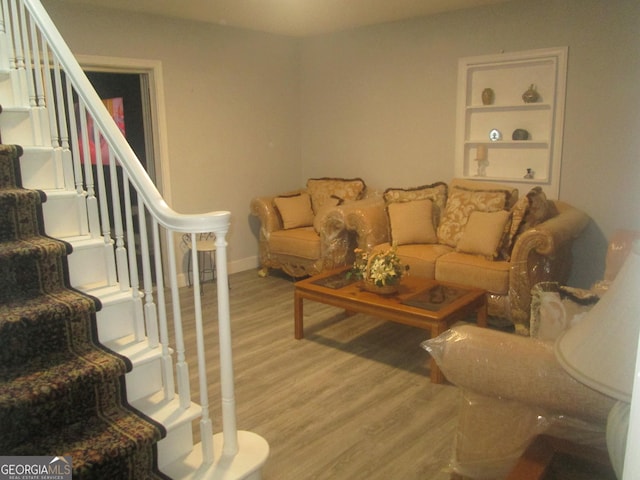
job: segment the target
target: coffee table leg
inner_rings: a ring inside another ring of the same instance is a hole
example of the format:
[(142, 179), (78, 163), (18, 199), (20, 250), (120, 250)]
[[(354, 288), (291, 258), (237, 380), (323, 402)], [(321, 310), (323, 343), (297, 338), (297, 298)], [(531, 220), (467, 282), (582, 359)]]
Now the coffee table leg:
[(301, 339), (304, 337), (303, 326), (303, 299), (296, 290), (294, 292), (294, 335), (295, 339)]
[(430, 364), (430, 380), (432, 384), (439, 384), (444, 383), (445, 378), (444, 375), (437, 365), (436, 361), (431, 357)]
[(488, 313), (487, 298), (484, 294), (483, 300), (477, 310), (477, 325), (486, 329), (488, 320)]

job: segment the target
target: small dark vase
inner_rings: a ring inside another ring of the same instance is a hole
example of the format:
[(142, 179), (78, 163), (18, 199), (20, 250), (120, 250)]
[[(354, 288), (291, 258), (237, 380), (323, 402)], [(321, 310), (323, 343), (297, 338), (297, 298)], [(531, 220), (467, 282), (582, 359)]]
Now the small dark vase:
[(495, 97), (494, 92), (491, 88), (485, 88), (482, 92), (481, 99), (482, 97), (482, 104), (485, 105), (489, 105), (493, 104), (494, 100)]
[(537, 102), (539, 98), (539, 94), (536, 89), (534, 84), (531, 84), (528, 90), (523, 93), (522, 98), (525, 103), (533, 103)]

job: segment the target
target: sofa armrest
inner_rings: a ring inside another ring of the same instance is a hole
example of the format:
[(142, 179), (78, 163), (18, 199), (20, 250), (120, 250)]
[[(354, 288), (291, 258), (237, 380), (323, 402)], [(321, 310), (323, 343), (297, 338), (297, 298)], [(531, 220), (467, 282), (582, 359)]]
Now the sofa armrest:
[(522, 233), (516, 240), (512, 251), (511, 260), (509, 288), (509, 297), (512, 315), (512, 320), (516, 327), (517, 333), (527, 335), (529, 331), (529, 319), (531, 299), (531, 290), (533, 286), (541, 282), (550, 281), (565, 283), (569, 277), (572, 261), (571, 247), (574, 239), (578, 237), (587, 225), (589, 221), (589, 217), (581, 211), (563, 202), (555, 201), (559, 214)]
[(345, 215), (345, 225), (348, 230), (355, 233), (357, 240), (357, 247), (365, 250), (370, 249), (377, 245), (389, 242), (389, 234), (388, 219), (385, 208), (385, 202), (381, 196), (371, 196), (369, 198), (347, 204), (342, 207)]
[(261, 226), (261, 236), (268, 237), (271, 232), (281, 229), (282, 227), (281, 221), (273, 203), (273, 196), (267, 197), (257, 197), (253, 199), (250, 204), (250, 210), (251, 214), (259, 218)]
[(589, 221), (589, 217), (583, 212), (560, 201), (554, 201), (559, 214), (522, 233), (518, 238), (514, 246), (512, 256), (512, 260), (525, 259), (530, 251), (534, 250), (542, 255), (549, 256), (553, 255), (560, 251), (560, 247), (578, 237), (587, 225)]
[(422, 345), (434, 358), (448, 380), (460, 388), (491, 397), (514, 401), (552, 413), (604, 424), (615, 400), (592, 389), (574, 379), (558, 364), (553, 351), (553, 344), (530, 338), (470, 325), (462, 325), (454, 327), (436, 338), (425, 341)]
[[(250, 213), (259, 218), (261, 225), (261, 229), (260, 233), (263, 238), (268, 238), (270, 233), (279, 230), (283, 228), (281, 217), (278, 213), (273, 200), (274, 200), (275, 196), (264, 196), (253, 198), (250, 203)], [(301, 189), (293, 191), (283, 194), (289, 196), (305, 192), (305, 189)]]

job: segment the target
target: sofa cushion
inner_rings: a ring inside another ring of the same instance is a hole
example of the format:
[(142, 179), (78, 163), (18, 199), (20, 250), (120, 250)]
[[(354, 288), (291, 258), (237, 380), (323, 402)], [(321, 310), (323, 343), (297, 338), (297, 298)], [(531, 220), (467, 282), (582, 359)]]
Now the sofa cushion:
[(433, 204), (430, 199), (418, 200), (392, 203), (387, 206), (387, 213), (389, 218), (390, 236), (393, 244), (399, 245), (412, 244), (420, 244), (437, 243), (437, 238), (433, 224)]
[(484, 212), (476, 211), (472, 212), (458, 244), (456, 250), (460, 252), (482, 255), (489, 260), (493, 260), (497, 257), (499, 248), (502, 241), (507, 223), (510, 219), (510, 212), (503, 210), (495, 212)]
[(363, 197), (366, 187), (365, 182), (359, 178), (350, 179), (330, 178), (318, 178), (307, 180), (307, 190), (311, 197), (312, 207), (314, 213), (318, 213), (321, 208), (327, 205), (338, 205), (345, 201), (357, 200)]
[(476, 211), (485, 212), (493, 212), (503, 210), (506, 204), (508, 192), (504, 190), (472, 190), (462, 187), (455, 187), (450, 190), (443, 216), (437, 230), (438, 241), (443, 244), (456, 247), (464, 231), (465, 227), (472, 212)]
[(448, 186), (442, 182), (437, 182), (433, 184), (410, 188), (405, 189), (401, 188), (387, 188), (383, 194), (384, 199), (387, 204), (397, 202), (404, 202), (416, 200), (428, 199), (433, 202), (433, 225), (437, 226), (444, 211), (447, 198)]
[(314, 215), (311, 206), (311, 201), (310, 197), (306, 192), (289, 196), (279, 196), (274, 198), (274, 203), (280, 215), (283, 224), (283, 228), (288, 229), (303, 227), (309, 226), (313, 224)]
[[(440, 257), (453, 251), (451, 247), (438, 244), (408, 244), (397, 247), (397, 253), (402, 263), (410, 266), (409, 274), (413, 276), (419, 276), (433, 279), (435, 276), (436, 262)], [(376, 246), (373, 251), (389, 248), (391, 245), (387, 243)]]
[(492, 294), (503, 295), (507, 295), (509, 290), (509, 280), (510, 266), (509, 262), (503, 261), (494, 261), (488, 260), (480, 256), (457, 252), (452, 252), (438, 258), (435, 271), (435, 278), (440, 281), (445, 282), (450, 282), (484, 289)]
[(269, 245), (271, 253), (278, 254), (284, 254), (313, 260), (320, 258), (320, 238), (313, 227), (303, 227), (299, 228), (286, 230), (279, 230), (271, 233), (269, 240)]

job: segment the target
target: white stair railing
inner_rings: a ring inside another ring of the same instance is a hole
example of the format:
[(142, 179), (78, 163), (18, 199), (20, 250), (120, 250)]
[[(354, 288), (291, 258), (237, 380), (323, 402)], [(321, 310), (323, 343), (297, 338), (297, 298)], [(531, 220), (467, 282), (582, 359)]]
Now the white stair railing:
[[(39, 0), (1, 0), (0, 31), (0, 67), (8, 68), (16, 96), (31, 109), (30, 120), (36, 135), (31, 146), (51, 147), (61, 181), (60, 190), (75, 194), (75, 203), (82, 207), (76, 213), (79, 225), (77, 235), (103, 243), (107, 286), (130, 293), (136, 315), (131, 319), (135, 339), (161, 351), (163, 394), (167, 401), (178, 395), (180, 408), (186, 409), (191, 407), (191, 390), (182, 322), (174, 241), (183, 234), (191, 235), (193, 271), (199, 271), (195, 243), (197, 234), (213, 232), (216, 240), (217, 316), (219, 332), (220, 378), (222, 387), (221, 410), (222, 433), (214, 435), (209, 399), (205, 349), (212, 344), (204, 336), (203, 322), (214, 320), (203, 318), (199, 277), (194, 275), (192, 308), (195, 313), (199, 402), (202, 408), (200, 426), (202, 462), (188, 478), (260, 478), (260, 470), (268, 453), (268, 444), (258, 436), (249, 432), (238, 432), (236, 425), (226, 251), (230, 212), (216, 211), (199, 214), (179, 214), (167, 205), (92, 86), (49, 17)], [(176, 344), (170, 345), (168, 318), (171, 314)], [(172, 354), (175, 350), (177, 357), (174, 364)]]

